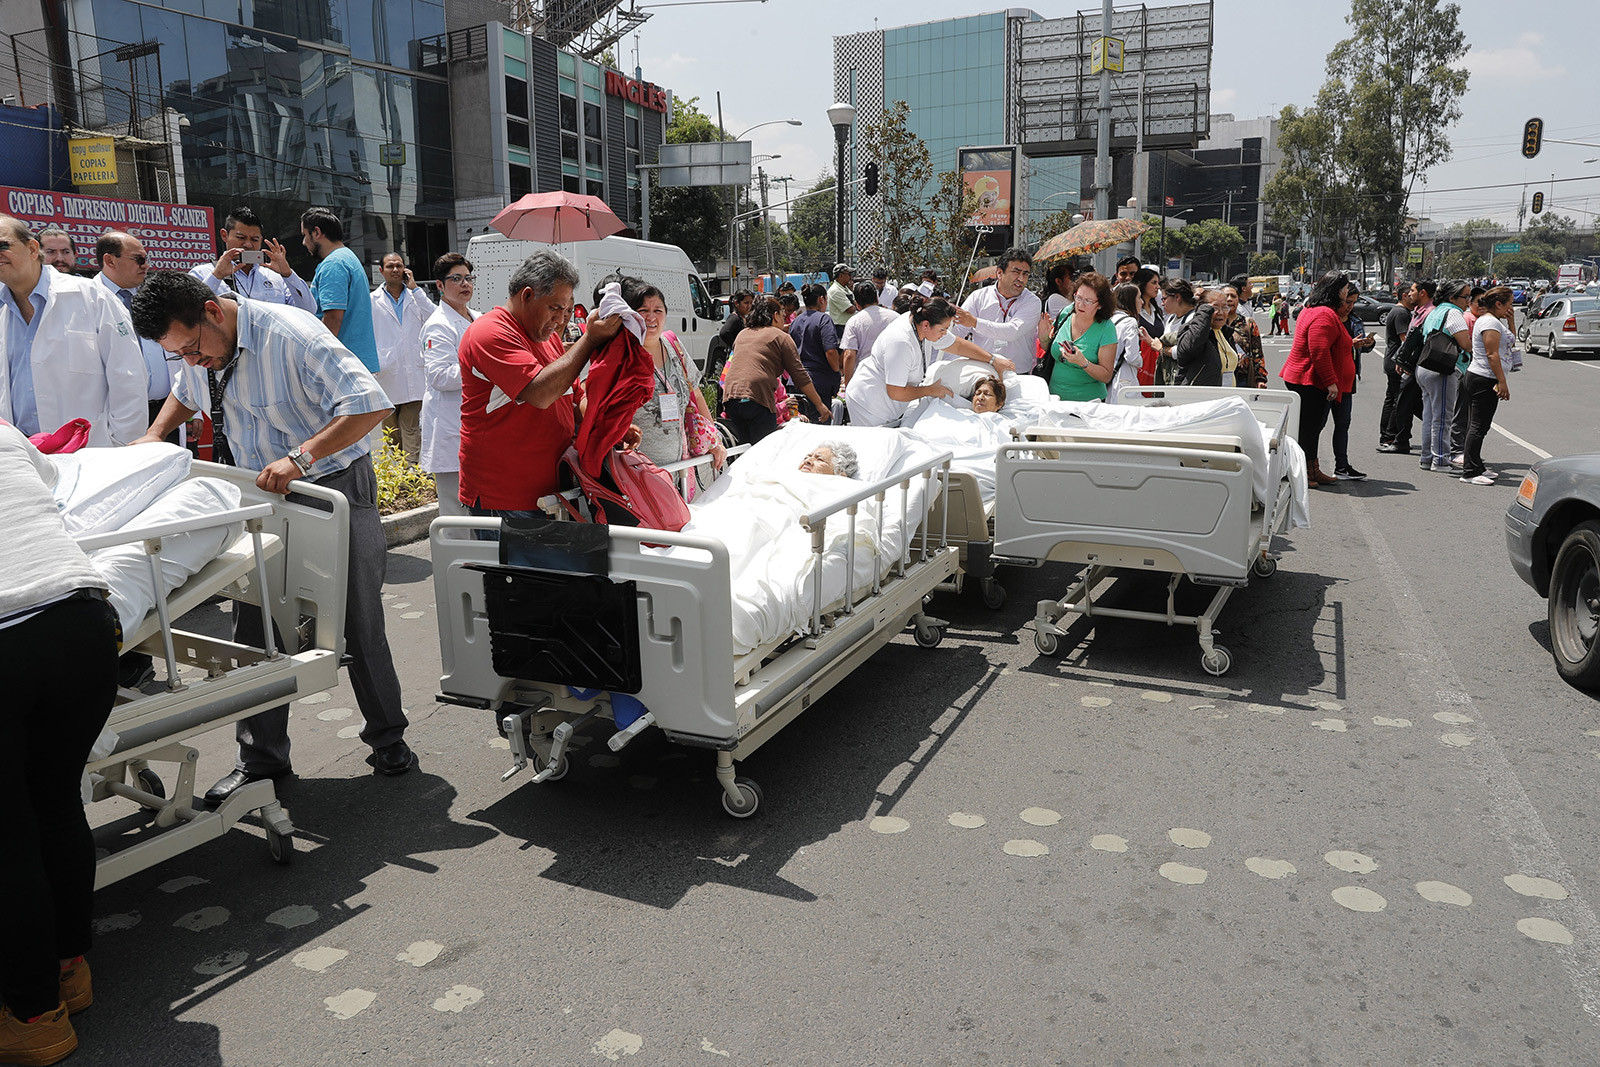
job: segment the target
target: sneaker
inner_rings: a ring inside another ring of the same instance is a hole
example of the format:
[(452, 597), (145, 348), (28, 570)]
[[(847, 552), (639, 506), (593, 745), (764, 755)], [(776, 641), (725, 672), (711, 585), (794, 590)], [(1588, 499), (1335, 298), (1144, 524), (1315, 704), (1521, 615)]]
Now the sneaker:
[(1449, 458), (1449, 465), (1458, 469), (1464, 468), (1464, 454), (1460, 453), (1456, 453)]
[(1460, 481), (1469, 484), (1481, 486), (1490, 486), (1496, 483), (1493, 475), (1486, 472), (1473, 477), (1461, 476)]
[(1431, 469), (1434, 472), (1453, 472), (1454, 470), (1447, 461), (1437, 459), (1432, 462)]
[(1340, 480), (1359, 480), (1364, 479), (1368, 476), (1347, 464), (1336, 467), (1335, 473), (1335, 477)]
[(55, 1009), (40, 1016), (31, 1022), (24, 1021), (12, 1013), (9, 1008), (0, 1006), (0, 1062), (35, 1067), (43, 1067), (60, 1062), (77, 1048), (78, 1040), (69, 1019), (67, 1006), (62, 1002)]
[(93, 1002), (90, 968), (86, 960), (80, 956), (71, 967), (60, 972), (59, 981), (59, 989), (60, 995), (70, 1014), (75, 1014), (91, 1006)]
[(1394, 443), (1385, 441), (1379, 444), (1376, 448), (1377, 453), (1394, 453), (1400, 451)]

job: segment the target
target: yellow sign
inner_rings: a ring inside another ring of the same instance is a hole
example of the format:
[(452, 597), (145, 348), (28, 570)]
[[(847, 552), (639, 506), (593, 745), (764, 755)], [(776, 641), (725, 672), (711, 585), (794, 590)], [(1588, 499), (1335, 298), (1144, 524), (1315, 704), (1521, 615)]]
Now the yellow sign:
[(1122, 73), (1124, 69), (1124, 40), (1110, 37), (1100, 37), (1095, 40), (1093, 47), (1091, 73), (1100, 73), (1103, 69), (1116, 73)]
[(118, 180), (114, 140), (108, 137), (72, 139), (68, 140), (72, 182), (77, 186), (116, 184)]

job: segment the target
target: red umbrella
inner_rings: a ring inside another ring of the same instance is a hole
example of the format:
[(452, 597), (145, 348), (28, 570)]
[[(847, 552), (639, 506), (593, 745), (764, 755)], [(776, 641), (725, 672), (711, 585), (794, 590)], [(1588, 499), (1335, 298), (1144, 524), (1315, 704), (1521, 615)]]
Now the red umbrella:
[(558, 192), (527, 194), (498, 213), (490, 223), (493, 228), (509, 238), (556, 244), (570, 242), (596, 240), (621, 232), (627, 227), (604, 202), (595, 197), (562, 191)]

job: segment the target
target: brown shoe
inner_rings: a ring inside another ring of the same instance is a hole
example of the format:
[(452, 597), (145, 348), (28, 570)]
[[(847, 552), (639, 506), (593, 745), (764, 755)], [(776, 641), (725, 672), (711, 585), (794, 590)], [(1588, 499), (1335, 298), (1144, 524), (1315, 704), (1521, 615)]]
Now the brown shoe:
[(28, 1067), (42, 1067), (57, 1063), (72, 1053), (78, 1047), (78, 1040), (69, 1019), (66, 1003), (60, 1003), (56, 1009), (41, 1016), (31, 1023), (21, 1020), (8, 1009), (0, 1006), (0, 1062)]
[(1314, 462), (1309, 473), (1309, 479), (1314, 485), (1319, 486), (1335, 484), (1339, 480), (1321, 470), (1319, 462)]
[(72, 967), (60, 972), (60, 995), (70, 1014), (76, 1014), (93, 1005), (90, 966), (81, 956)]

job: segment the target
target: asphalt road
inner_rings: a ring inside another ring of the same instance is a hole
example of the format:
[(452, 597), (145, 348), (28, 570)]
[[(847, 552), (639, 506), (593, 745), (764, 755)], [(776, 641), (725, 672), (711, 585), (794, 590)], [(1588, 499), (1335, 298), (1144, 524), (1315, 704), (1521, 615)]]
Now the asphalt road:
[[(1219, 622), (1236, 665), (1222, 680), (1201, 672), (1193, 632), (1134, 622), (1077, 623), (1056, 659), (1037, 655), (1027, 626), (1034, 602), (1065, 590), (1066, 567), (1004, 574), (1010, 603), (991, 613), (971, 593), (934, 602), (953, 626), (941, 648), (923, 651), (904, 635), (743, 765), (765, 790), (764, 813), (743, 823), (721, 814), (708, 754), (645, 738), (614, 758), (591, 742), (559, 784), (498, 781), (509, 760), (484, 713), (436, 705), (437, 622), (425, 544), (391, 554), (389, 623), (421, 768), (397, 780), (369, 774), (347, 685), (294, 707), (296, 779), (282, 791), (303, 838), (293, 866), (274, 866), (252, 826), (97, 894), (96, 1005), (78, 1019), (83, 1062), (133, 1065), (690, 1063), (815, 1064), (1572, 1064), (1600, 1062), (1600, 803), (1600, 702), (1559, 682), (1548, 657), (1543, 604), (1508, 568), (1500, 518), (1534, 452), (1578, 452), (1600, 439), (1600, 362), (1528, 360), (1497, 420), (1485, 455), (1499, 483), (1478, 489), (1373, 450), (1381, 380), (1372, 372), (1358, 394), (1352, 460), (1372, 477), (1313, 493), (1313, 526), (1287, 537), (1279, 573), (1236, 594)], [(202, 787), (229, 768), (231, 735), (221, 730), (200, 742)], [(1112, 598), (1151, 605), (1162, 587), (1132, 582)]]

